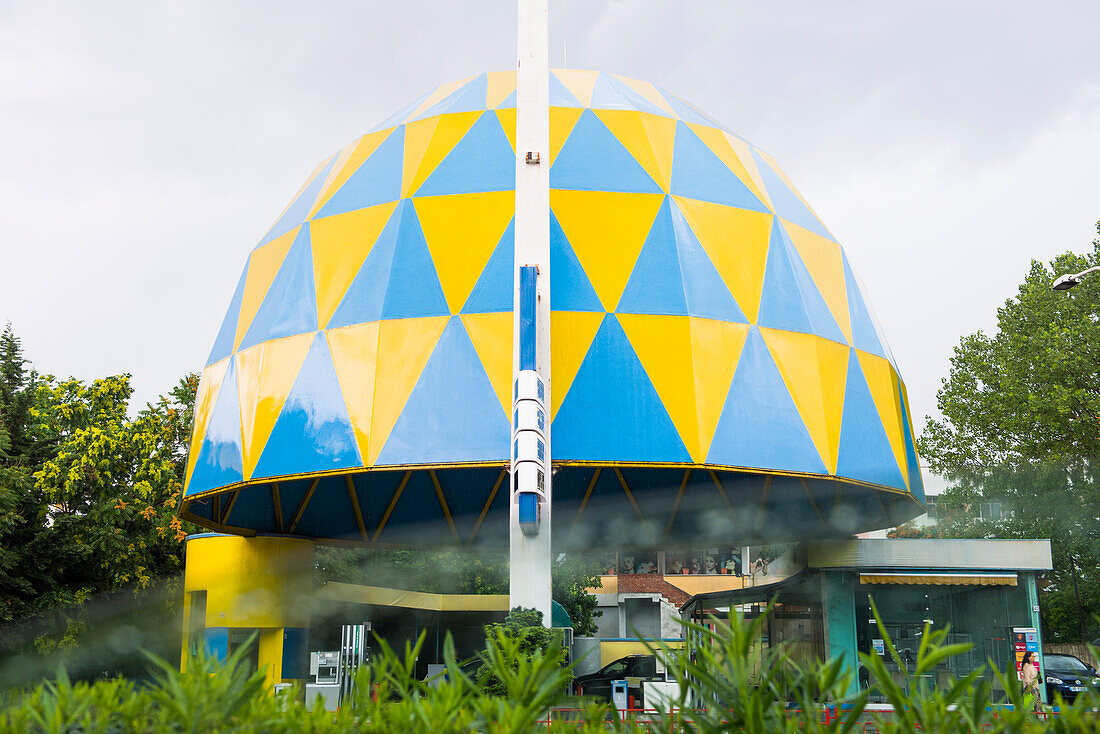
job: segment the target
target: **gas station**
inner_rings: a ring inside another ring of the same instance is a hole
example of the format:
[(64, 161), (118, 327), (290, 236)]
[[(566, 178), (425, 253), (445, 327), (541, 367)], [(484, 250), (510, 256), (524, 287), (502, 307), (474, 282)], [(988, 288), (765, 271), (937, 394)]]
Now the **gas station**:
[[(247, 259), (202, 374), (180, 516), (212, 531), (187, 539), (184, 646), (224, 655), (258, 631), (254, 660), (273, 687), (296, 681), (339, 686), (331, 671), (360, 665), (384, 618), (396, 638), (409, 638), (390, 610), (414, 610), (412, 629), (474, 629), (517, 606), (538, 609), (552, 625), (551, 560), (560, 553), (600, 553), (612, 558), (601, 594), (600, 649), (672, 634), (674, 618), (749, 611), (776, 597), (775, 640), (793, 641), (818, 658), (844, 657), (856, 673), (856, 652), (879, 649), (864, 610), (872, 592), (889, 628), (908, 640), (929, 620), (964, 634), (994, 657), (1012, 649), (1012, 629), (1030, 629), (1041, 650), (1035, 577), (1051, 567), (1049, 541), (861, 541), (856, 534), (897, 525), (923, 513), (924, 492), (904, 382), (848, 256), (773, 158), (684, 100), (648, 82), (604, 72), (547, 68), (546, 2), (520, 0), (517, 71), (490, 72), (441, 85), (320, 163)], [(502, 598), (458, 599), (378, 587), (312, 588), (313, 544), (395, 548), (508, 548), (511, 592)], [(319, 597), (346, 605), (340, 629), (315, 627), (312, 611)], [(750, 563), (763, 545), (787, 543), (790, 548), (764, 566)]]

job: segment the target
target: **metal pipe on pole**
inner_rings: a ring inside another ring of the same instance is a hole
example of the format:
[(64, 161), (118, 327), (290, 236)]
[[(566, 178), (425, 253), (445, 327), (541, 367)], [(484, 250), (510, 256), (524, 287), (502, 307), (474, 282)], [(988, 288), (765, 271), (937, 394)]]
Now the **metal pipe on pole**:
[[(509, 527), (510, 543), (510, 609), (518, 606), (540, 610), (545, 626), (551, 626), (551, 516), (552, 496), (549, 405), (551, 384), (550, 365), (550, 282), (549, 207), (549, 60), (548, 0), (518, 0), (515, 219), (513, 338), (513, 393), (512, 430)], [(520, 455), (522, 433), (536, 452), (541, 438), (541, 456)], [(521, 385), (534, 386), (533, 373), (537, 373), (537, 387), (522, 396), (532, 398), (521, 411)], [(528, 474), (521, 471), (520, 458), (533, 468)]]

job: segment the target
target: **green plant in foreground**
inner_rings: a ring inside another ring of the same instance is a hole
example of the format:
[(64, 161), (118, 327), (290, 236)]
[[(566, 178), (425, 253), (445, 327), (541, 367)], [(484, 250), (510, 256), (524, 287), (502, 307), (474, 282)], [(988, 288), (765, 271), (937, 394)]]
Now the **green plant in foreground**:
[[(991, 679), (976, 671), (939, 689), (923, 684), (928, 674), (968, 646), (945, 644), (948, 631), (925, 628), (914, 666), (907, 671), (880, 623), (888, 657), (906, 672), (895, 681), (883, 656), (861, 655), (871, 687), (849, 696), (853, 673), (840, 657), (823, 662), (800, 659), (786, 645), (763, 646), (766, 615), (750, 620), (735, 611), (730, 622), (713, 619), (711, 625), (685, 623), (685, 648), (675, 650), (660, 642), (652, 648), (678, 683), (671, 710), (623, 723), (607, 704), (578, 703), (565, 695), (571, 672), (560, 665), (561, 646), (552, 638), (543, 649), (524, 648), (524, 637), (490, 629), (480, 660), (500, 685), (499, 696), (464, 673), (448, 637), (443, 648), (446, 673), (429, 682), (416, 677), (416, 664), (425, 636), (398, 652), (381, 640), (373, 663), (356, 674), (352, 692), (338, 712), (328, 712), (316, 701), (305, 701), (300, 689), (275, 696), (266, 690), (263, 673), (244, 670), (245, 645), (221, 663), (201, 655), (188, 659), (187, 674), (156, 658), (157, 676), (145, 687), (120, 679), (75, 684), (63, 673), (26, 691), (0, 694), (0, 733), (219, 732), (310, 733), (315, 734), (428, 732), (432, 734), (559, 732), (752, 732), (861, 732), (865, 730), (888, 732), (1075, 732), (1100, 730), (1097, 699), (1085, 694), (1048, 721), (1041, 720), (1021, 690), (1013, 670), (1003, 674), (991, 662), (986, 669), (1006, 691), (1008, 705), (991, 703)], [(872, 716), (864, 709), (872, 694), (892, 702), (894, 713)]]

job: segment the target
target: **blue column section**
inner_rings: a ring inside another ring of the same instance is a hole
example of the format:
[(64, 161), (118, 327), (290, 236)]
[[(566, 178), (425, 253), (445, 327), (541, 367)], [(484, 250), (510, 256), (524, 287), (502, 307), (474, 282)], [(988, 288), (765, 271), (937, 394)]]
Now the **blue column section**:
[[(1019, 578), (1024, 582), (1030, 621), (1028, 625), (1036, 630), (1039, 650), (1043, 651), (1043, 639), (1036, 582), (1036, 575), (1032, 573), (1020, 573)], [(1045, 665), (1041, 652), (1039, 656), (1040, 664), (1039, 678), (1040, 684), (1039, 689), (1043, 703), (1049, 703), (1045, 681)]]
[(207, 655), (215, 658), (219, 661), (224, 661), (228, 655), (228, 628), (224, 627), (218, 627), (205, 629), (205, 649)]
[(853, 574), (846, 572), (823, 572), (821, 576), (822, 605), (826, 644), (826, 656), (830, 659), (840, 657), (844, 659), (850, 675), (850, 680), (846, 695), (855, 695), (859, 691), (858, 676), (858, 663), (854, 593), (855, 587)]
[(284, 628), (283, 633), (282, 662), (282, 679), (305, 679), (309, 677), (309, 628)]
[(537, 316), (537, 268), (533, 266), (522, 266), (520, 270), (520, 349), (519, 370), (536, 370), (536, 348), (537, 338), (536, 334)]

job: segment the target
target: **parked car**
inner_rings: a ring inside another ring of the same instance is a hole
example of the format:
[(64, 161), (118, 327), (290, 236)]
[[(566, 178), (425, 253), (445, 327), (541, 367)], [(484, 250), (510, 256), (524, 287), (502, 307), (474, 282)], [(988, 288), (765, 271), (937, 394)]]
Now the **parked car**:
[(1042, 660), (1048, 699), (1053, 704), (1056, 693), (1060, 693), (1066, 702), (1073, 702), (1078, 695), (1090, 689), (1100, 692), (1100, 677), (1095, 669), (1075, 656), (1068, 654), (1044, 654)]
[(664, 681), (669, 679), (665, 672), (658, 673), (656, 657), (652, 655), (635, 654), (618, 659), (605, 666), (597, 672), (575, 678), (573, 683), (574, 691), (577, 695), (592, 696), (611, 701), (611, 682), (617, 680), (628, 680), (628, 695), (634, 697), (635, 702), (640, 702), (642, 697), (641, 683), (645, 681)]

